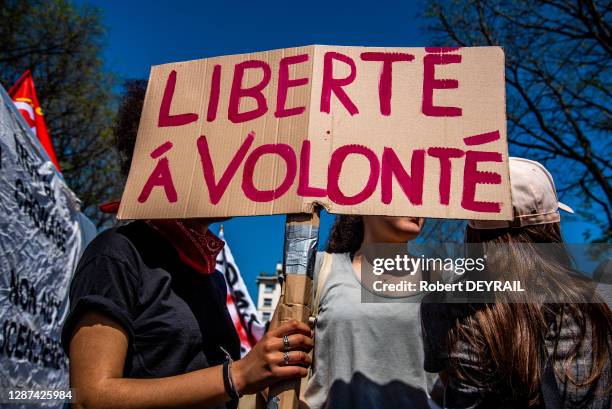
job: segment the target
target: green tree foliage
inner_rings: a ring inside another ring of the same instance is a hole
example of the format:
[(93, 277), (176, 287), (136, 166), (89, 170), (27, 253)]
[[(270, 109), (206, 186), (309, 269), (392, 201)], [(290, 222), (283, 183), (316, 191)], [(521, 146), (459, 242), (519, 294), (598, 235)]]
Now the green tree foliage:
[(120, 175), (118, 155), (113, 148), (112, 130), (114, 118), (115, 102), (112, 89), (114, 84), (113, 76), (104, 71), (101, 53), (105, 34), (97, 10), (85, 7), (77, 7), (67, 0), (42, 1), (38, 0), (0, 0), (0, 81), (7, 90), (27, 68), (32, 71), (38, 95), (61, 168), (64, 178), (82, 201), (82, 209), (99, 227), (110, 218), (99, 213), (96, 205), (119, 196), (123, 181)]
[(579, 215), (593, 226), (590, 239), (600, 241), (612, 241), (612, 141), (610, 137), (612, 129), (611, 93), (612, 17), (612, 3), (608, 0), (548, 0), (526, 1), (491, 0), (432, 0), (428, 5), (425, 14), (427, 27), (437, 45), (462, 46), (499, 45), (504, 47), (506, 63), (508, 134), (512, 154), (541, 161), (553, 172), (561, 198), (573, 204)]

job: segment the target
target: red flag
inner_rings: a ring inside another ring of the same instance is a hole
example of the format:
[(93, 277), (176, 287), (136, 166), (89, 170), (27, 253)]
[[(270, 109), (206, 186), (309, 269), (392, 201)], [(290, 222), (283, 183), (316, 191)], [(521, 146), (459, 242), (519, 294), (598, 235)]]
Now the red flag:
[(30, 70), (27, 70), (8, 91), (10, 96), (32, 130), (39, 140), (57, 169), (61, 172), (53, 147), (39, 102), (36, 94), (34, 82)]

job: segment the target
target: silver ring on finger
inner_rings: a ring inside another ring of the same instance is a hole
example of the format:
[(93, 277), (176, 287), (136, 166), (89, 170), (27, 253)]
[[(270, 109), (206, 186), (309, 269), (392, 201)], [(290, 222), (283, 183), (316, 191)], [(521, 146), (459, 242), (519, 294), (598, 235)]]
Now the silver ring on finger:
[(283, 350), (284, 352), (288, 352), (290, 350), (290, 346), (289, 339), (287, 335), (286, 335), (284, 336), (283, 337)]
[(289, 353), (290, 352), (286, 352), (288, 351), (284, 352), (283, 357), (284, 364), (285, 366), (289, 365), (290, 360)]

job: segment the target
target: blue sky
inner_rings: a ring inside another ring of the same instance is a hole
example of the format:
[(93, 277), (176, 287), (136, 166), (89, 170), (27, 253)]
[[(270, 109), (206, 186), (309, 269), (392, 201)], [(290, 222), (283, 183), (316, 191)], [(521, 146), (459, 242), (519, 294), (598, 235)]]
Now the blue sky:
[[(141, 1), (84, 0), (76, 4), (89, 4), (101, 10), (107, 31), (106, 46), (104, 56), (107, 68), (123, 79), (134, 78), (148, 78), (150, 65), (222, 55), (314, 44), (397, 46), (427, 46), (426, 35), (420, 29), (421, 23), (417, 16), (421, 1), (310, 1), (306, 2), (252, 1)], [(255, 277), (262, 271), (271, 272), (282, 259), (284, 216), (236, 218), (225, 223), (225, 236), (254, 298), (256, 296)], [(572, 242), (580, 242), (585, 224), (564, 222), (566, 237)], [(333, 217), (325, 214), (322, 219), (320, 242), (325, 242)]]

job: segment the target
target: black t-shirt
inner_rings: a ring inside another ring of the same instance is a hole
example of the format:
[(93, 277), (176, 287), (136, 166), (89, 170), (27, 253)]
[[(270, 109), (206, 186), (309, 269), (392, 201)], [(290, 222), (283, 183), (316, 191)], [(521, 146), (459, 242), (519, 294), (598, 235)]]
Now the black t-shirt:
[(226, 286), (222, 274), (217, 271), (212, 274), (200, 274), (181, 262), (175, 249), (163, 236), (144, 222), (138, 221), (123, 226), (110, 229), (97, 236), (85, 251), (77, 267), (70, 289), (70, 310), (62, 331), (62, 344), (67, 352), (72, 333), (82, 314), (88, 310), (98, 310), (117, 320), (129, 335), (129, 346), (125, 364), (124, 377), (135, 378), (156, 378), (182, 374), (222, 363), (226, 357), (220, 347), (226, 348), (234, 360), (240, 358), (239, 339), (226, 306)]

